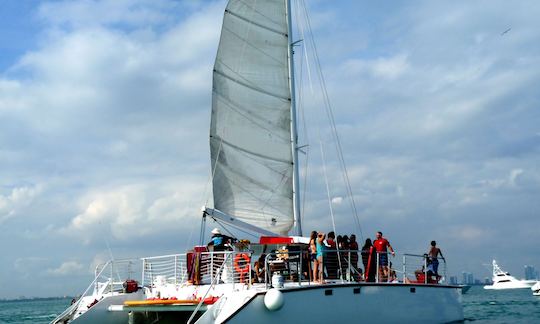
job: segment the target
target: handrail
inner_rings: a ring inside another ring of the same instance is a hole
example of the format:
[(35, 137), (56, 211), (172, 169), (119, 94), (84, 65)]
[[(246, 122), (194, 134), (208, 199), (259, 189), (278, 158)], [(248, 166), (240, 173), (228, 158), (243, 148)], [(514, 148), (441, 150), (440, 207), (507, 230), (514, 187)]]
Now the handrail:
[(52, 321), (51, 323), (57, 323), (57, 321), (72, 313), (75, 310), (77, 310), (84, 296), (86, 296), (86, 295), (89, 290), (96, 282), (99, 277), (107, 267), (112, 261), (113, 260), (110, 260), (106, 262), (101, 270), (98, 275), (96, 275), (94, 279), (86, 289), (80, 296), (80, 298), (63, 312)]
[(219, 277), (223, 268), (227, 262), (227, 260), (231, 255), (232, 257), (232, 252), (231, 254), (227, 254), (225, 259), (223, 263), (222, 263), (215, 276), (212, 277), (211, 285), (208, 288), (204, 295), (199, 302), (196, 308), (195, 308), (187, 322), (187, 324), (191, 324), (196, 314), (200, 308), (209, 291), (214, 287), (218, 277)]

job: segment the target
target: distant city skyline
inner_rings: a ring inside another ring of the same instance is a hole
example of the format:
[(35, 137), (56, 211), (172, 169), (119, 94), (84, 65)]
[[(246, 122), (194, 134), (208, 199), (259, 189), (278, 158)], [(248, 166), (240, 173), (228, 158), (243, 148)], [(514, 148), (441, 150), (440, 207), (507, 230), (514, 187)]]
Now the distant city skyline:
[[(473, 272), (466, 271), (462, 271), (460, 276), (454, 275), (450, 275), (448, 281), (451, 284), (492, 284), (492, 276), (482, 276), (478, 279)], [(518, 279), (533, 280), (540, 280), (540, 274), (536, 267), (532, 265), (523, 265), (524, 270), (523, 275), (514, 273), (509, 273)], [(506, 270), (503, 268), (504, 272)]]

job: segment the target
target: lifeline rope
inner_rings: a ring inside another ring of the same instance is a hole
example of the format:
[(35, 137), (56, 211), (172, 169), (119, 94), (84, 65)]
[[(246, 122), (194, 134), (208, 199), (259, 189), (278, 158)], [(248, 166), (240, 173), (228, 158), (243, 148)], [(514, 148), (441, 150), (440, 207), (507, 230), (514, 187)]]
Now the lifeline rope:
[[(334, 233), (336, 233), (335, 219), (333, 211), (332, 203), (330, 195), (330, 191), (329, 187), (327, 174), (326, 169), (325, 157), (324, 152), (322, 141), (320, 141), (320, 144), (321, 154), (323, 158), (323, 169), (326, 187), (327, 194), (329, 205), (330, 213), (332, 221), (332, 225)], [(339, 246), (340, 245), (336, 244), (336, 248), (337, 252), (339, 269), (343, 269), (341, 262), (341, 259), (339, 251)], [(341, 278), (343, 282), (343, 275), (341, 272)]]

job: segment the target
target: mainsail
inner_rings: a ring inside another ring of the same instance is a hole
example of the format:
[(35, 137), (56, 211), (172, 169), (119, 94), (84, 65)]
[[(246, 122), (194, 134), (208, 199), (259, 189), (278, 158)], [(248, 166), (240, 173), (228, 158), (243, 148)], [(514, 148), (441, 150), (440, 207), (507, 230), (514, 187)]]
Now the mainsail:
[(288, 26), (285, 0), (231, 0), (226, 8), (219, 47), (213, 71), (213, 92), (210, 140), (213, 180), (214, 207), (219, 210), (240, 220), (275, 233), (286, 234), (293, 225), (293, 158), (291, 150), (291, 93), (289, 84), (288, 41)]

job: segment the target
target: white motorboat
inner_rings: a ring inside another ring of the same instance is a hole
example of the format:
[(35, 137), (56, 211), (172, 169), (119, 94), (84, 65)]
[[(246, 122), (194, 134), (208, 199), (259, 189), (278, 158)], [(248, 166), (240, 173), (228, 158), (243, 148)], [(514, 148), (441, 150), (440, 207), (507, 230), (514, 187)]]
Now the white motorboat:
[(538, 296), (540, 296), (540, 281), (537, 281), (531, 288), (532, 292), (533, 290), (533, 295)]
[(516, 289), (531, 288), (536, 282), (536, 280), (519, 280), (512, 276), (508, 272), (504, 271), (500, 268), (495, 260), (492, 261), (493, 271), (493, 284), (484, 286), (484, 289), (496, 289), (494, 290), (503, 289)]
[[(291, 0), (230, 0), (225, 11), (220, 41), (213, 72), (212, 115), (210, 130), (213, 194), (214, 208), (204, 208), (201, 232), (201, 243), (207, 219), (260, 235), (258, 243), (240, 241), (229, 251), (210, 251), (204, 246), (198, 246), (184, 254), (142, 258), (140, 288), (133, 292), (119, 292), (115, 295), (102, 293), (94, 305), (73, 306), (52, 323), (123, 323), (168, 321), (194, 323), (314, 323), (358, 320), (386, 323), (434, 323), (462, 321), (461, 286), (440, 283), (441, 276), (428, 275), (425, 256), (406, 254), (398, 277), (384, 278), (377, 275), (373, 282), (365, 282), (356, 264), (359, 251), (329, 251), (325, 258), (335, 255), (334, 263), (326, 260), (327, 276), (324, 283), (314, 282), (310, 276), (307, 238), (303, 237), (300, 214), (298, 146), (293, 50), (294, 42), (291, 21)], [(253, 260), (264, 266), (264, 271), (253, 274)], [(74, 310), (85, 309), (80, 315)]]

